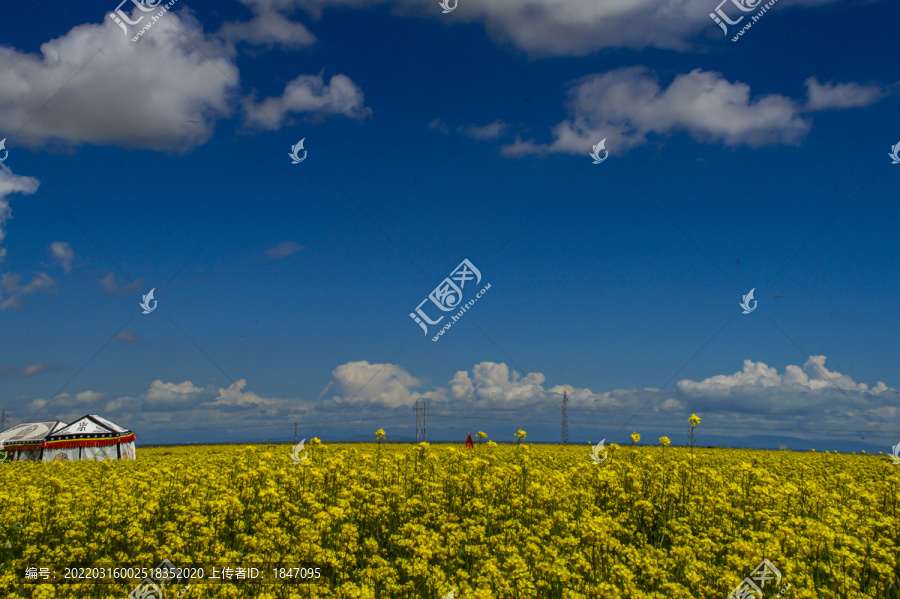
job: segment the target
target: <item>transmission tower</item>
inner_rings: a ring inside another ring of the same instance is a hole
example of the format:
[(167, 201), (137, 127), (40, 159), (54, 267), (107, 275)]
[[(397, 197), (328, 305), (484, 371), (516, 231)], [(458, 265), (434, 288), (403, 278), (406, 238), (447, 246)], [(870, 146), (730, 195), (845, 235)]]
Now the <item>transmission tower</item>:
[(566, 391), (564, 391), (564, 395), (562, 405), (562, 414), (561, 437), (561, 444), (566, 445), (568, 442), (568, 400)]
[(415, 408), (416, 414), (416, 443), (420, 442), (419, 441), (419, 433), (421, 429), (421, 422), (419, 412), (419, 400), (417, 399)]

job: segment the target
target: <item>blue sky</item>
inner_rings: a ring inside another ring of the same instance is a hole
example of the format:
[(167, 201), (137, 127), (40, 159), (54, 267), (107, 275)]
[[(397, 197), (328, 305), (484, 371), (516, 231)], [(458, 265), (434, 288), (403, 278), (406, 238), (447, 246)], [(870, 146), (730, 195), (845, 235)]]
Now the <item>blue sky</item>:
[[(429, 440), (458, 440), (480, 429), (502, 442), (524, 427), (530, 441), (559, 441), (561, 393), (569, 394), (569, 441), (624, 442), (634, 429), (649, 443), (664, 435), (681, 444), (691, 412), (703, 417), (701, 444), (881, 451), (900, 441), (900, 377), (898, 369), (896, 190), (900, 171), (887, 154), (900, 140), (899, 66), (888, 57), (895, 31), (889, 2), (803, 1), (775, 5), (734, 43), (710, 18), (715, 2), (555, 3), (539, 0), (530, 4), (463, 1), (445, 15), (436, 1), (243, 0), (223, 3), (180, 0), (135, 42), (130, 40), (154, 14), (127, 1), (119, 10), (138, 23), (126, 35), (108, 15), (117, 6), (94, 1), (1, 23), (0, 130), (9, 154), (0, 167), (0, 403), (15, 422), (99, 414), (137, 432), (139, 442), (292, 440), (295, 420), (301, 437), (366, 441), (381, 427), (392, 441), (415, 437), (415, 400), (427, 400)], [(464, 303), (488, 283), (491, 287), (437, 342), (431, 339), (450, 316), (428, 301), (426, 313), (448, 315), (425, 335), (409, 315), (466, 258), (481, 272), (481, 281), (462, 289)], [(137, 304), (152, 287), (158, 308), (146, 316)], [(287, 154), (301, 138), (308, 158), (294, 165)], [(743, 315), (739, 303), (753, 287), (758, 308)], [(595, 165), (588, 154), (602, 138), (609, 156)], [(733, 19), (750, 14), (729, 3), (721, 9)]]

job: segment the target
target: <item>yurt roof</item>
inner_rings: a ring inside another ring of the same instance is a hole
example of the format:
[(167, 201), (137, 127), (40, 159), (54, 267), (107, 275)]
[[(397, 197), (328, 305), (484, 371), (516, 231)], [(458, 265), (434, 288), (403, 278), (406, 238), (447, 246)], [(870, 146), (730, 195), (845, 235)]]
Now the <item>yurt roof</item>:
[(33, 445), (39, 448), (45, 439), (55, 432), (66, 427), (66, 423), (59, 421), (50, 421), (46, 422), (38, 422), (22, 423), (12, 427), (0, 433), (0, 439), (8, 449), (12, 449), (12, 446)]
[(45, 441), (44, 447), (61, 448), (80, 446), (99, 446), (117, 443), (125, 443), (135, 440), (133, 432), (96, 415), (85, 415), (72, 423), (53, 432)]

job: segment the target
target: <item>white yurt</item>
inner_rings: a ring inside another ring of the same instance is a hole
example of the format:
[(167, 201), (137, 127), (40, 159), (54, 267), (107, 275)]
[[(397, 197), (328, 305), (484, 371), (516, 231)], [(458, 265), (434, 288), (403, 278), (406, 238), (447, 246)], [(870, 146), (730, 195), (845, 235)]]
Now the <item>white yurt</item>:
[(64, 422), (57, 421), (50, 422), (40, 422), (22, 423), (12, 427), (0, 433), (0, 442), (3, 450), (7, 452), (7, 459), (11, 460), (32, 461), (38, 461), (42, 460), (43, 443), (51, 434), (67, 426)]
[(43, 441), (42, 461), (94, 460), (115, 459), (136, 459), (135, 436), (133, 432), (96, 415), (86, 415), (70, 424), (56, 430)]

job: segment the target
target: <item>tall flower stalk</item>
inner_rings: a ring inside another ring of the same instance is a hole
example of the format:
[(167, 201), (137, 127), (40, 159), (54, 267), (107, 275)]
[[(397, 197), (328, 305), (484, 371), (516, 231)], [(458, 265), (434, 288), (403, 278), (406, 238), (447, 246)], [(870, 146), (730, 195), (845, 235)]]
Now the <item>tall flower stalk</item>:
[(691, 463), (691, 472), (693, 476), (694, 464), (694, 457), (695, 435), (695, 427), (700, 424), (701, 420), (702, 419), (695, 414), (692, 414), (688, 421), (690, 425), (690, 433)]
[(377, 444), (378, 442), (378, 461), (380, 462), (381, 457), (382, 445), (386, 435), (384, 429), (378, 429), (375, 433)]

